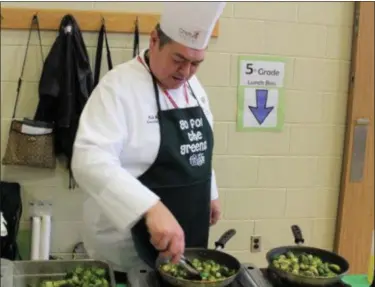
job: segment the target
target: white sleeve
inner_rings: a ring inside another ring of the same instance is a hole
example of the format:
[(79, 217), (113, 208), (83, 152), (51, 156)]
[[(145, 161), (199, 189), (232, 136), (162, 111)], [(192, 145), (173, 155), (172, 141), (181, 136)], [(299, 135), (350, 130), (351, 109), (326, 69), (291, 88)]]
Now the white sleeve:
[(119, 155), (127, 139), (127, 128), (124, 103), (120, 99), (117, 93), (116, 81), (108, 80), (110, 74), (106, 75), (95, 89), (89, 99), (80, 118), (79, 128), (76, 136), (72, 161), (72, 170), (75, 179), (82, 190), (92, 196), (108, 218), (120, 232), (125, 232), (151, 207), (159, 200), (158, 196), (146, 187), (121, 166)]
[(215, 171), (212, 168), (211, 188), (211, 200), (214, 200), (219, 198), (218, 189), (216, 179)]

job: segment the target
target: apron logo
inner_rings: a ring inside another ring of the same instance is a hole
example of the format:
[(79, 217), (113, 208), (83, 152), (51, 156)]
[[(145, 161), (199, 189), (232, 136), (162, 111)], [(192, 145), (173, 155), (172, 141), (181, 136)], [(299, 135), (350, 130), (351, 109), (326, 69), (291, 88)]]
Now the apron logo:
[(204, 153), (207, 149), (207, 141), (200, 130), (203, 126), (203, 120), (202, 117), (188, 120), (180, 120), (179, 122), (180, 130), (185, 132), (187, 136), (188, 142), (181, 145), (180, 148), (180, 154), (183, 156), (189, 156), (189, 164), (192, 166), (197, 166), (199, 167), (205, 164), (205, 157)]
[(205, 157), (203, 153), (198, 153), (200, 154), (194, 154), (190, 156), (189, 161), (190, 165), (193, 166), (203, 166), (201, 165), (205, 164)]

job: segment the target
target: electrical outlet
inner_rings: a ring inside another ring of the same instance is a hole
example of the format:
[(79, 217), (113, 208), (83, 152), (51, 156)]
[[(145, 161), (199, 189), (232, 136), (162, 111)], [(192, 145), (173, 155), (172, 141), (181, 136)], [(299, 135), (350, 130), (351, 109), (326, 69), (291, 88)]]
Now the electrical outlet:
[(261, 251), (262, 243), (261, 236), (259, 235), (255, 235), (251, 236), (251, 248), (250, 248), (252, 253), (262, 252)]

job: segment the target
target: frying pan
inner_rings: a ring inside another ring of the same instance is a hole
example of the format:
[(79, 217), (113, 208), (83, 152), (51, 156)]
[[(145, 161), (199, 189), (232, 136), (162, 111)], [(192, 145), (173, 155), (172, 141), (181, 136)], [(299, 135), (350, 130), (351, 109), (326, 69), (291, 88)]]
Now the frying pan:
[[(268, 269), (275, 274), (281, 279), (289, 283), (293, 284), (297, 284), (315, 286), (326, 286), (334, 284), (339, 282), (342, 278), (349, 270), (349, 264), (346, 259), (332, 252), (327, 251), (322, 249), (311, 247), (301, 246), (299, 245), (304, 243), (304, 240), (301, 229), (296, 225), (292, 225), (292, 230), (297, 246), (287, 246), (275, 248), (269, 251), (266, 256), (268, 263)], [(286, 253), (289, 251), (297, 254), (300, 253), (305, 252), (314, 256), (317, 256), (325, 262), (329, 262), (333, 264), (337, 264), (341, 269), (341, 273), (334, 277), (327, 278), (321, 277), (309, 277), (300, 275), (296, 275), (286, 271), (281, 270), (272, 265), (272, 261), (278, 256)]]
[(236, 232), (234, 229), (230, 229), (223, 234), (215, 243), (215, 249), (195, 248), (186, 248), (185, 251), (184, 256), (191, 261), (195, 258), (199, 260), (212, 260), (221, 265), (223, 265), (231, 269), (235, 270), (235, 274), (223, 280), (215, 282), (192, 280), (181, 279), (170, 275), (162, 270), (161, 266), (167, 262), (163, 257), (159, 256), (156, 261), (156, 269), (164, 281), (168, 283), (173, 286), (186, 287), (222, 287), (227, 286), (233, 282), (240, 271), (241, 265), (239, 261), (234, 257), (230, 255), (218, 250), (224, 248), (227, 242), (234, 236)]

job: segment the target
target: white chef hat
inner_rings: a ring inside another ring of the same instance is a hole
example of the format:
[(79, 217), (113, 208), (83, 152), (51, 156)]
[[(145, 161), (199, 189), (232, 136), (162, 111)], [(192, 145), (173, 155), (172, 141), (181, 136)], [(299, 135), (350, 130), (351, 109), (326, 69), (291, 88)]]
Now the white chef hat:
[(213, 29), (227, 2), (177, 2), (166, 2), (164, 5), (164, 10), (161, 16), (160, 23), (160, 27), (163, 32), (173, 40), (185, 46), (195, 49), (205, 49), (207, 46), (212, 34)]

